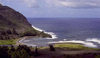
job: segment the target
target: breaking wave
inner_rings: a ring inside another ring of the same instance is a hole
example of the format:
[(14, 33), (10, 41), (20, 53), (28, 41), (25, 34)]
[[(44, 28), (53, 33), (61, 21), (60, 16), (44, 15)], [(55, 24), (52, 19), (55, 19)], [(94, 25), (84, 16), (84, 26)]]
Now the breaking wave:
[(34, 26), (32, 26), (33, 28), (37, 30), (42, 32), (43, 31), (45, 32), (43, 33), (49, 34), (53, 37), (51, 38), (46, 38), (49, 39), (54, 39), (58, 38), (56, 34), (52, 32), (46, 32), (46, 31)]

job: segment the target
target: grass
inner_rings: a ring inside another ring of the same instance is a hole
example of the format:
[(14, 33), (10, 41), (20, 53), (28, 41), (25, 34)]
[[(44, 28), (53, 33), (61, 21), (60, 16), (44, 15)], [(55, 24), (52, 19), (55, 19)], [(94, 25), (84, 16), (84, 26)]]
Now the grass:
[[(88, 50), (92, 51), (92, 50), (96, 51), (100, 51), (100, 49), (98, 48), (94, 48), (86, 47), (81, 44), (73, 43), (64, 43), (62, 44), (54, 44), (54, 48), (60, 48), (66, 50), (77, 50), (75, 51), (79, 50), (83, 50), (83, 51), (85, 50), (90, 51)], [(39, 49), (44, 49), (42, 50), (49, 49), (49, 45), (48, 47), (39, 47)]]
[[(81, 44), (69, 43), (64, 43), (62, 44), (54, 44), (54, 45), (55, 48), (59, 48), (66, 49), (66, 48), (70, 50), (100, 50), (100, 49), (96, 48), (92, 48), (86, 47)], [(16, 44), (16, 42), (20, 39), (12, 39), (10, 40), (0, 40), (0, 45), (12, 45)], [(48, 49), (50, 47), (39, 47), (39, 49)]]
[(50, 47), (39, 47), (39, 49), (48, 49)]
[(13, 45), (17, 43), (15, 42), (19, 40), (18, 39), (13, 39), (9, 40), (0, 40), (0, 45)]
[(57, 48), (64, 48), (73, 49), (86, 50), (100, 50), (100, 49), (96, 48), (92, 48), (86, 47), (81, 44), (55, 44), (54, 47)]

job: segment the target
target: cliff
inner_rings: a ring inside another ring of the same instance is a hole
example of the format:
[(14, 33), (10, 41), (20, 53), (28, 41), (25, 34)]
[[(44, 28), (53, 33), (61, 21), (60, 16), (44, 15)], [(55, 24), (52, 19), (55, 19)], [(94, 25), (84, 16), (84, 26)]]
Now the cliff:
[(24, 36), (35, 36), (48, 37), (52, 37), (48, 34), (46, 34), (42, 32), (38, 31), (33, 28), (32, 27), (31, 25), (27, 20), (22, 14), (7, 6), (2, 6), (0, 3), (0, 40), (13, 39), (18, 38)]

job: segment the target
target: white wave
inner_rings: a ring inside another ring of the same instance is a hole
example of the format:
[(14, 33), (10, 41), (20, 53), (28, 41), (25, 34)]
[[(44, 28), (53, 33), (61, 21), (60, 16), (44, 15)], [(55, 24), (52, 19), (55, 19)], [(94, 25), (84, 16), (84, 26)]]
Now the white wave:
[[(44, 32), (51, 35), (51, 37), (52, 35), (52, 39), (56, 39), (58, 37), (54, 34), (56, 33), (50, 32)], [(51, 39), (51, 38), (47, 38), (47, 39)]]
[(32, 25), (33, 28), (37, 30), (43, 32), (41, 31), (45, 31)]
[(92, 47), (96, 48), (98, 46), (94, 44), (93, 43), (84, 41), (76, 40), (72, 40), (70, 41), (58, 41), (52, 42), (48, 42), (48, 44), (52, 43), (56, 44), (54, 43), (78, 43), (82, 44), (87, 47)]
[(34, 26), (32, 26), (33, 28), (37, 30), (42, 32), (43, 31), (45, 32), (43, 33), (49, 34), (53, 37), (51, 38), (46, 38), (49, 39), (56, 39), (58, 37), (54, 34), (56, 33), (50, 32), (46, 32), (46, 31), (41, 29)]
[(100, 39), (96, 38), (89, 38), (85, 40), (88, 41), (95, 42), (99, 44), (100, 44)]

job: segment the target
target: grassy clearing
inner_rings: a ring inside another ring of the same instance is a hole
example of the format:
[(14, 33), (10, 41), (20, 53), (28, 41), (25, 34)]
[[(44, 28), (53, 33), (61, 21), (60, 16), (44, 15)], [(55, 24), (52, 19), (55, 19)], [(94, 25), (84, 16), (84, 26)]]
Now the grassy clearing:
[(39, 47), (39, 49), (48, 49), (50, 47)]
[(15, 42), (19, 40), (18, 39), (13, 39), (9, 40), (0, 40), (0, 45), (13, 45), (17, 43)]
[(100, 50), (100, 49), (94, 48), (92, 48), (86, 47), (81, 44), (55, 44), (54, 47), (57, 48), (66, 48), (73, 49), (86, 50)]
[[(98, 48), (94, 48), (86, 47), (81, 44), (73, 43), (64, 43), (62, 44), (54, 44), (54, 48), (60, 48), (66, 50), (77, 50), (75, 51), (80, 50), (85, 50), (90, 51), (88, 50), (92, 51), (92, 50), (96, 51), (100, 51), (100, 49)], [(49, 45), (48, 47), (39, 47), (39, 49), (44, 49), (42, 50), (46, 49), (49, 49)]]

